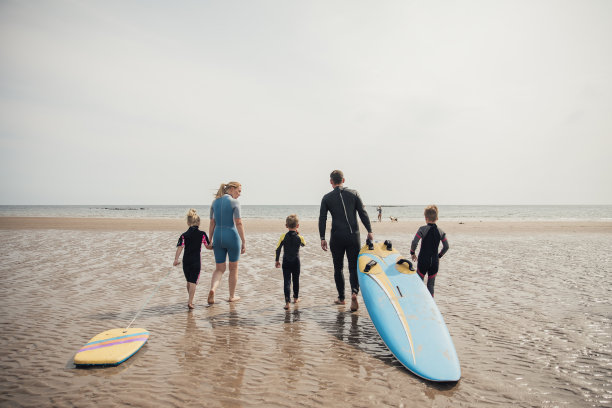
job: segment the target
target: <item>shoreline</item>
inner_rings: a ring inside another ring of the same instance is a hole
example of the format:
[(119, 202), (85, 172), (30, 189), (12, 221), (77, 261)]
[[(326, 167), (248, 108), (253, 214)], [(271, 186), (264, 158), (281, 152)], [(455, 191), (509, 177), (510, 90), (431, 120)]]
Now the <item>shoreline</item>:
[[(93, 218), (59, 217), (0, 217), (0, 230), (83, 230), (106, 231), (182, 231), (187, 227), (184, 219), (145, 218)], [(612, 233), (612, 222), (596, 221), (448, 221), (440, 220), (437, 225), (449, 234), (466, 233), (506, 234), (529, 233)], [(419, 226), (423, 225), (423, 221), (378, 222), (372, 221), (372, 227), (374, 234), (400, 233), (414, 233)], [(275, 232), (284, 230), (284, 219), (243, 219), (245, 231), (255, 233)], [(318, 220), (305, 220), (300, 222), (300, 231), (304, 233), (318, 233)], [(207, 232), (209, 223), (205, 219), (202, 224), (202, 228)], [(328, 217), (327, 235), (329, 235), (330, 221)], [(360, 223), (362, 235), (366, 232)]]

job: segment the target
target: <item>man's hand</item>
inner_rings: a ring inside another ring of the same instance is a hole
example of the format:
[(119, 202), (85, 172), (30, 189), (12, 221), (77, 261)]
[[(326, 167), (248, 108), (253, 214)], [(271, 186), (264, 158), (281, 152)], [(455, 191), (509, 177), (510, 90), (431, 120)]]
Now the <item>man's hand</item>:
[(326, 240), (322, 239), (324, 240), (321, 240), (321, 248), (325, 251), (329, 250), (328, 249), (328, 245), (326, 241)]

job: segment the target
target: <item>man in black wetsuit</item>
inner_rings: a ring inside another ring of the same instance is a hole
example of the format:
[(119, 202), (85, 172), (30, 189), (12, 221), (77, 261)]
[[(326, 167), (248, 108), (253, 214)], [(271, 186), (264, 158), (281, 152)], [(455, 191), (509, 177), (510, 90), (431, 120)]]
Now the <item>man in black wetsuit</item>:
[(331, 251), (334, 265), (334, 277), (338, 293), (338, 298), (334, 303), (339, 304), (345, 304), (345, 282), (343, 272), (343, 264), (345, 252), (348, 260), (349, 278), (351, 289), (351, 310), (354, 311), (358, 309), (357, 295), (359, 291), (359, 285), (357, 273), (357, 260), (361, 245), (357, 213), (368, 233), (367, 238), (373, 241), (373, 235), (369, 218), (357, 191), (342, 187), (345, 181), (342, 171), (334, 170), (330, 175), (330, 180), (333, 190), (324, 196), (321, 202), (319, 221), (319, 229), (322, 249), (327, 252), (328, 246), (325, 236), (327, 213), (332, 215), (332, 224), (329, 247)]

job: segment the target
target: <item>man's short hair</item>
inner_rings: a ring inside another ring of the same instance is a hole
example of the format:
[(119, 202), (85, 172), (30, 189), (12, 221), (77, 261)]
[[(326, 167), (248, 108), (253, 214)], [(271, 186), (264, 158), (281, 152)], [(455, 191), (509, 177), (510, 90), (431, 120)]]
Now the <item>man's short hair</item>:
[(295, 214), (290, 214), (286, 219), (286, 227), (289, 228), (296, 228), (299, 224), (299, 220), (297, 215)]
[(334, 184), (342, 184), (344, 177), (343, 172), (340, 170), (335, 170), (331, 172), (330, 177), (330, 178)]

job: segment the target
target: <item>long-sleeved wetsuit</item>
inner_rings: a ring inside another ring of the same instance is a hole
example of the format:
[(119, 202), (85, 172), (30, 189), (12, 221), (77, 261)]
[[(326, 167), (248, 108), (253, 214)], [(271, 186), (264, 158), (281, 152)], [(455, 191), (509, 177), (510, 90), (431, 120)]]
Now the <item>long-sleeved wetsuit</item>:
[(330, 239), (330, 245), (334, 266), (334, 277), (338, 293), (338, 299), (344, 300), (345, 283), (343, 272), (343, 262), (345, 252), (348, 260), (349, 278), (352, 293), (357, 294), (359, 290), (359, 284), (357, 274), (357, 260), (361, 244), (357, 214), (368, 232), (372, 232), (370, 221), (361, 199), (357, 191), (338, 186), (332, 191), (325, 195), (321, 201), (319, 221), (319, 229), (321, 240), (325, 239), (327, 212), (332, 215), (332, 223)]
[(279, 261), (282, 248), (284, 248), (282, 267), (284, 282), (284, 294), (286, 303), (290, 301), (290, 293), (291, 283), (293, 279), (293, 296), (296, 300), (299, 296), (299, 289), (300, 263), (299, 253), (300, 247), (305, 246), (305, 239), (295, 231), (288, 231), (287, 233), (282, 235), (278, 242), (276, 250), (276, 261)]
[[(429, 223), (419, 228), (412, 242), (410, 253), (414, 256), (419, 240), (422, 240), (418, 258), (417, 272), (423, 281), (425, 274), (428, 275), (427, 287), (432, 296), (434, 295), (434, 288), (435, 280), (439, 267), (439, 259), (448, 251), (449, 247), (448, 241), (444, 232), (434, 223)], [(438, 252), (440, 242), (442, 242), (443, 248)]]

